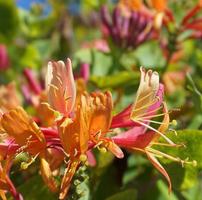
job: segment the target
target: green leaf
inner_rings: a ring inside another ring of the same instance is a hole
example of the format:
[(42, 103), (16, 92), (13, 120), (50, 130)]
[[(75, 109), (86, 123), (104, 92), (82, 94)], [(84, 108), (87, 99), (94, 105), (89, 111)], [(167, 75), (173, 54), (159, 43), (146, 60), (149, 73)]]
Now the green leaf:
[(202, 146), (202, 131), (200, 130), (180, 130), (176, 132), (178, 134), (177, 135), (172, 131), (166, 134), (166, 136), (170, 138), (174, 143), (179, 144), (184, 144), (180, 147), (158, 147), (158, 149), (170, 155), (184, 159), (188, 158), (191, 160), (196, 160), (197, 162), (197, 168), (202, 168), (202, 150), (201, 152)]
[(137, 85), (139, 82), (139, 73), (132, 72), (126, 71), (122, 72), (120, 72), (114, 75), (108, 76), (102, 77), (104, 76), (92, 76), (90, 79), (90, 81), (98, 87), (102, 89), (111, 88), (117, 88), (125, 86), (125, 87), (129, 85)]
[(18, 22), (19, 22), (17, 9), (16, 9), (14, 1), (10, 0), (4, 1), (6, 0), (0, 0), (0, 40), (9, 41), (13, 39), (17, 31), (18, 26)]
[(107, 198), (106, 200), (135, 200), (136, 198), (136, 190), (134, 189), (127, 189), (127, 190), (117, 193)]
[(24, 199), (31, 200), (42, 199), (46, 199), (53, 200), (57, 199), (56, 195), (50, 192), (44, 183), (41, 177), (42, 176), (36, 175), (28, 180), (22, 185), (18, 188), (18, 191), (23, 194)]
[(159, 44), (156, 42), (149, 42), (147, 43), (142, 45), (137, 49), (135, 53), (135, 57), (139, 60), (140, 65), (144, 66), (145, 67), (155, 68), (158, 67), (158, 68), (164, 65), (165, 59), (164, 61), (164, 57), (160, 48), (159, 49)]
[[(190, 164), (184, 164), (183, 168), (180, 163), (173, 163), (171, 160), (167, 159), (162, 159), (162, 161), (167, 165), (164, 165), (164, 166), (171, 178), (174, 188), (179, 189), (186, 189), (192, 187), (197, 181), (198, 169), (202, 169), (202, 150), (201, 152), (202, 146), (202, 131), (198, 130), (179, 130), (181, 131), (177, 131), (177, 137), (174, 132), (170, 132), (166, 135), (175, 143), (178, 144), (182, 144), (182, 146), (178, 147), (165, 147), (161, 146), (160, 148), (158, 145), (158, 150), (172, 156), (176, 158), (181, 158), (179, 159), (190, 161)], [(198, 166), (194, 166), (194, 161), (196, 161)]]
[(94, 49), (81, 49), (75, 53), (74, 56), (74, 60), (75, 60), (77, 64), (81, 62), (85, 62), (91, 64), (91, 73), (92, 75), (103, 76), (107, 74), (111, 66), (112, 62), (112, 60), (110, 56), (106, 54), (101, 52)]

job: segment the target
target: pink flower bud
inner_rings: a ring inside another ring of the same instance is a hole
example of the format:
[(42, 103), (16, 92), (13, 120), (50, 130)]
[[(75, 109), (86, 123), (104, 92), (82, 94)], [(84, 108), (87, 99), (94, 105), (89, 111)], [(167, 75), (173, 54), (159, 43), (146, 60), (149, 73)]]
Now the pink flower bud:
[(9, 58), (6, 46), (2, 44), (0, 44), (0, 70), (6, 70), (9, 66)]

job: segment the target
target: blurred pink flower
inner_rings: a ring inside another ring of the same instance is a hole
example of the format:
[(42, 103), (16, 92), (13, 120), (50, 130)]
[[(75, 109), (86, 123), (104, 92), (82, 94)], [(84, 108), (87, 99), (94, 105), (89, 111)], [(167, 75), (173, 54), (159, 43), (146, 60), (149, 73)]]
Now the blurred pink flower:
[(2, 44), (0, 44), (0, 70), (5, 70), (9, 67), (9, 63), (10, 63), (8, 54), (6, 46)]

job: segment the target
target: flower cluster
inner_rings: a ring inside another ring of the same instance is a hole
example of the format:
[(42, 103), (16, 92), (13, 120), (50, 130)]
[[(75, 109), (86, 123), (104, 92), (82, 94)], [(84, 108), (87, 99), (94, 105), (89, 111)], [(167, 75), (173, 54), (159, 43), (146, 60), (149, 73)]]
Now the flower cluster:
[[(62, 61), (48, 63), (46, 79), (46, 87), (45, 91), (37, 87), (29, 71), (25, 72), (28, 80), (35, 92), (34, 98), (31, 98), (39, 117), (31, 117), (22, 107), (17, 100), (9, 107), (5, 104), (1, 104), (0, 129), (1, 136), (0, 147), (0, 195), (2, 199), (6, 199), (6, 192), (9, 191), (15, 199), (23, 199), (23, 197), (18, 193), (9, 177), (9, 172), (15, 158), (22, 153), (29, 155), (29, 161), (21, 163), (21, 169), (27, 169), (38, 158), (40, 162), (40, 172), (43, 179), (52, 192), (59, 192), (59, 199), (65, 199), (68, 193), (74, 174), (81, 165), (94, 164), (92, 149), (97, 148), (102, 151), (111, 151), (118, 158), (124, 158), (121, 148), (125, 148), (131, 151), (137, 151), (145, 154), (158, 171), (162, 173), (168, 181), (170, 190), (171, 190), (171, 182), (167, 173), (157, 159), (159, 156), (167, 158), (177, 162), (195, 164), (195, 162), (183, 161), (154, 149), (152, 146), (159, 144), (158, 137), (163, 137), (167, 143), (164, 144), (175, 147), (177, 146), (165, 135), (170, 123), (169, 114), (166, 104), (163, 100), (164, 87), (159, 82), (159, 77), (158, 73), (151, 70), (146, 71), (144, 68), (140, 67), (141, 77), (139, 87), (134, 102), (121, 112), (113, 116), (113, 100), (110, 91), (103, 92), (99, 91), (89, 93), (83, 89), (78, 89), (78, 85), (74, 79), (71, 62), (68, 58), (66, 64)], [(57, 171), (63, 165), (65, 165), (65, 169), (60, 185), (54, 178), (58, 175)], [(1, 96), (6, 99), (11, 102), (15, 96), (15, 92), (11, 93), (8, 85), (8, 91), (4, 86), (4, 94), (7, 90), (8, 95)], [(117, 128), (125, 132), (115, 135)], [(157, 129), (152, 126), (153, 123), (158, 124)], [(160, 120), (155, 120), (156, 117), (160, 117)]]
[(102, 7), (101, 11), (101, 15), (104, 32), (106, 37), (110, 40), (112, 40), (115, 45), (123, 49), (128, 49), (128, 50), (136, 48), (143, 43), (149, 40), (154, 36), (154, 32), (153, 21), (151, 16), (147, 15), (143, 12), (139, 11), (132, 11), (128, 14), (123, 12), (123, 11), (120, 7), (116, 7), (113, 11), (112, 15), (111, 16), (107, 8), (108, 7)]

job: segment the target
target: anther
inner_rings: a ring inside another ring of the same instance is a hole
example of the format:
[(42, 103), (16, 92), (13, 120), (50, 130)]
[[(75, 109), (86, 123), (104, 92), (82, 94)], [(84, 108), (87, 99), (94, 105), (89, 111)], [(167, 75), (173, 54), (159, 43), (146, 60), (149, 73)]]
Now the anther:
[(81, 154), (79, 158), (81, 162), (85, 162), (87, 160), (87, 156), (85, 154)]
[(177, 121), (176, 120), (172, 120), (171, 124), (174, 126), (177, 126)]
[(99, 151), (102, 153), (106, 153), (107, 151), (107, 149), (105, 147), (101, 147), (100, 149), (99, 147)]

